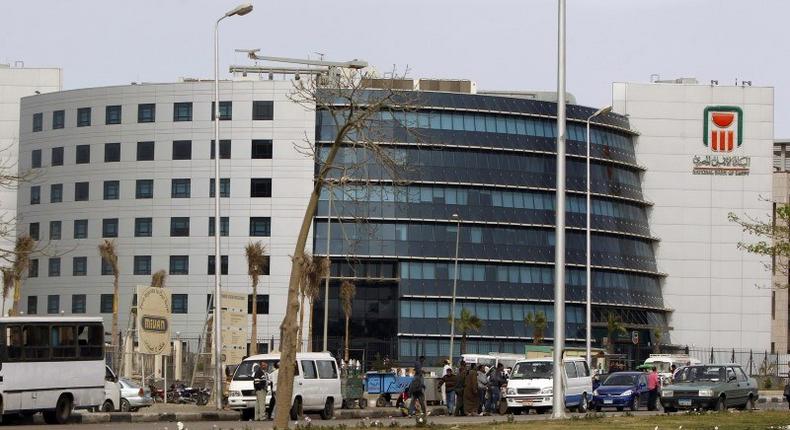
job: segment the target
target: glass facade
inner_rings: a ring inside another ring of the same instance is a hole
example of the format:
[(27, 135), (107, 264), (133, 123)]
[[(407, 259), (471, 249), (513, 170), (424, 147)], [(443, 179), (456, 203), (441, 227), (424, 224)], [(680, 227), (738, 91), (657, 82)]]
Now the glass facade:
[[(548, 321), (547, 338), (550, 342), (554, 321), (553, 305), (556, 142), (556, 103), (508, 97), (434, 92), (405, 93), (420, 108), (406, 112), (382, 111), (373, 116), (367, 126), (397, 166), (378, 164), (376, 155), (352, 143), (339, 149), (329, 176), (344, 176), (342, 184), (322, 191), (314, 224), (314, 254), (332, 256), (329, 304), (329, 350), (340, 350), (345, 325), (338, 297), (340, 282), (350, 279), (357, 287), (351, 315), (351, 349), (366, 350), (369, 361), (377, 354), (411, 361), (418, 354), (437, 359), (449, 354), (450, 310), (454, 280), (455, 242), (459, 239), (456, 315), (466, 308), (484, 321), (480, 332), (470, 333), (466, 353), (523, 352), (525, 345), (532, 342), (532, 329), (523, 321), (529, 312), (545, 312)], [(615, 315), (630, 330), (642, 330), (641, 344), (628, 351), (629, 338), (615, 349), (628, 355), (646, 348), (650, 330), (666, 330), (666, 315), (654, 253), (656, 239), (651, 236), (647, 213), (651, 203), (644, 200), (641, 188), (641, 168), (636, 162), (631, 131), (626, 117), (609, 113), (595, 119), (591, 129), (591, 183), (593, 346), (601, 348), (608, 316)], [(586, 131), (584, 122), (596, 109), (568, 105), (566, 231), (566, 335), (570, 345), (583, 346), (585, 334)], [(337, 104), (334, 111), (318, 111), (316, 130), (320, 148), (316, 171), (325, 163), (329, 142), (335, 141), (335, 115), (342, 115), (343, 105)], [(314, 345), (321, 346), (323, 307), (321, 296), (316, 304)], [(458, 336), (454, 354), (460, 353)], [(362, 138), (352, 134), (348, 140)]]

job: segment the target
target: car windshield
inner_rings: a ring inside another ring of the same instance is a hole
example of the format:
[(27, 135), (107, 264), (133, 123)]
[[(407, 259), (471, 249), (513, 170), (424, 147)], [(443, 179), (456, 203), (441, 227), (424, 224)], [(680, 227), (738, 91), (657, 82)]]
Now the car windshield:
[(635, 385), (637, 376), (632, 374), (610, 374), (601, 385), (608, 386), (631, 386)]
[(675, 379), (676, 382), (683, 383), (702, 381), (706, 381), (717, 382), (725, 380), (726, 370), (724, 366), (693, 366), (687, 367), (681, 369)]
[(511, 379), (549, 379), (552, 377), (553, 365), (551, 362), (544, 362), (523, 362), (517, 363), (513, 369), (511, 376)]
[[(236, 369), (232, 380), (240, 381), (253, 380), (253, 374), (257, 369), (259, 365), (260, 361), (254, 360), (247, 360), (239, 364)], [(267, 369), (269, 373), (273, 372), (275, 368), (274, 364), (279, 362), (279, 360), (272, 359), (268, 360), (262, 360), (269, 364)]]
[(124, 385), (128, 388), (130, 388), (135, 389), (135, 388), (139, 389), (140, 387), (138, 384), (130, 380), (125, 378), (121, 378), (120, 381)]
[(656, 367), (658, 373), (669, 373), (671, 370), (671, 364), (668, 362), (658, 361), (654, 361), (649, 363), (644, 363), (652, 367)]

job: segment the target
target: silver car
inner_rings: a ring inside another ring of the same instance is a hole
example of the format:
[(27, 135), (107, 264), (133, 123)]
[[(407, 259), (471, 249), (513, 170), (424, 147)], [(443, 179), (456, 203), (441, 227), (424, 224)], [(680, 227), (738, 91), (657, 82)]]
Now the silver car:
[(151, 406), (154, 402), (149, 389), (141, 387), (140, 385), (126, 378), (120, 378), (119, 383), (121, 387), (121, 393), (120, 408), (122, 412), (133, 412), (138, 410), (141, 408)]

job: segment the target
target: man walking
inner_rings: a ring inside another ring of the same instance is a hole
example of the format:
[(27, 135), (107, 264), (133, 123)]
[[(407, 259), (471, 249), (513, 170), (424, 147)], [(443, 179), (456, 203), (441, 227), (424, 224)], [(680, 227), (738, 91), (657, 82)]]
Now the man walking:
[(457, 377), (453, 373), (452, 367), (446, 369), (445, 373), (440, 380), (439, 383), (442, 388), (446, 394), (446, 404), (448, 412), (448, 415), (453, 415), (455, 408), (455, 390), (457, 381)]
[(269, 382), (268, 365), (265, 361), (261, 361), (257, 369), (253, 375), (253, 384), (256, 395), (256, 400), (254, 412), (256, 421), (263, 421), (266, 417), (266, 398)]
[(420, 405), (422, 415), (426, 415), (427, 411), (425, 403), (425, 398), (424, 391), (425, 387), (423, 377), (422, 369), (425, 358), (424, 356), (420, 356), (415, 366), (415, 371), (414, 378), (409, 387), (409, 394), (411, 398), (409, 409), (409, 415), (416, 415), (415, 404), (418, 401)]
[(649, 392), (648, 401), (648, 411), (655, 411), (658, 397), (659, 381), (659, 376), (657, 372), (657, 367), (653, 366), (651, 371), (647, 377), (647, 387)]
[(492, 413), (496, 413), (498, 410), (498, 404), (500, 399), (501, 387), (505, 383), (504, 368), (503, 364), (499, 363), (494, 371), (491, 372), (491, 377), (490, 375), (488, 385), (489, 393), (487, 410)]
[(271, 421), (274, 408), (276, 404), (276, 393), (277, 379), (279, 371), (279, 362), (274, 362), (274, 368), (275, 368), (269, 376), (269, 378), (271, 385), (271, 398), (266, 410), (267, 419)]

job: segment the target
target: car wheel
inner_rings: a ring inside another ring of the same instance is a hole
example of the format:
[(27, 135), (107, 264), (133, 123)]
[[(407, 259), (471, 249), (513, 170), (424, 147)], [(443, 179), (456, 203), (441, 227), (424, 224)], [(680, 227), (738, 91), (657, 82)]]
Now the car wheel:
[(300, 419), (301, 418), (303, 414), (302, 403), (302, 399), (298, 396), (294, 401), (294, 402), (290, 411), (290, 418), (295, 421)]
[(123, 412), (129, 412), (131, 411), (131, 407), (129, 402), (127, 399), (123, 398), (122, 397), (120, 404), (120, 410)]
[(102, 405), (100, 409), (101, 412), (109, 413), (114, 411), (114, 407), (112, 401), (108, 400), (106, 400)]
[(366, 409), (368, 405), (368, 401), (366, 398), (362, 398), (358, 400), (358, 405), (360, 409)]
[(254, 417), (254, 409), (252, 408), (246, 408), (248, 409), (243, 409), (241, 412), (241, 417), (243, 421), (249, 421), (253, 419)]
[(579, 404), (576, 409), (578, 413), (587, 413), (589, 404), (588, 406), (587, 394), (583, 393)]
[(638, 396), (634, 396), (632, 399), (629, 410), (630, 409), (632, 411), (638, 411), (639, 407), (639, 401), (640, 401)]
[(334, 402), (333, 398), (329, 397), (331, 398), (327, 398), (324, 409), (321, 411), (320, 415), (323, 420), (331, 420), (334, 415)]
[(71, 398), (63, 394), (57, 401), (56, 406), (54, 411), (50, 411), (44, 412), (44, 419), (47, 424), (66, 424), (70, 417), (73, 407)]
[(722, 397), (719, 397), (715, 405), (715, 410), (719, 412), (722, 412), (727, 410), (727, 406), (725, 397), (721, 396)]
[(376, 407), (383, 407), (387, 405), (388, 403), (388, 401), (383, 397), (378, 397), (376, 400)]

